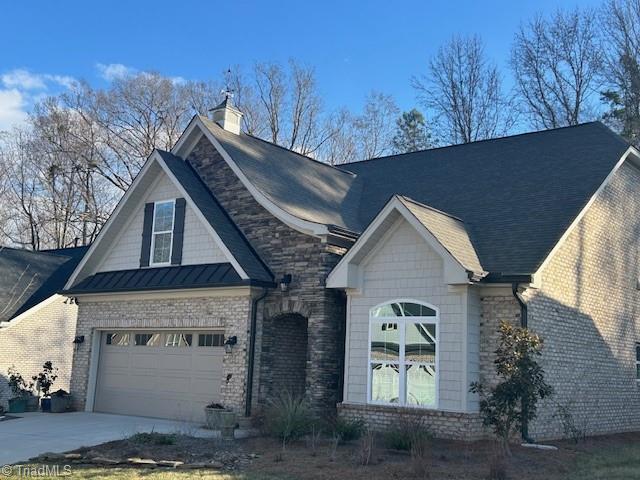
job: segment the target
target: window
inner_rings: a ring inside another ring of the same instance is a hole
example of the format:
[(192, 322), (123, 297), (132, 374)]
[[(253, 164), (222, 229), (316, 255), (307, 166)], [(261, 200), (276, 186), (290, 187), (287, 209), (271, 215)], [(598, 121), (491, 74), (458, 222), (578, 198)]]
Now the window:
[(198, 347), (219, 347), (224, 345), (224, 334), (198, 334)]
[(640, 343), (638, 343), (635, 350), (636, 356), (636, 379), (640, 384)]
[(171, 253), (173, 238), (174, 217), (175, 209), (175, 200), (156, 202), (154, 208), (154, 214), (152, 234), (151, 256), (150, 265), (158, 265), (169, 264), (171, 259)]
[(106, 345), (123, 346), (129, 346), (130, 336), (128, 333), (106, 333)]
[(158, 346), (160, 343), (160, 333), (141, 333), (139, 334), (135, 334), (134, 341), (134, 345), (139, 346)]
[(428, 407), (437, 407), (437, 342), (438, 314), (434, 308), (424, 304), (408, 301), (397, 301), (374, 307), (370, 312), (370, 325), (368, 399), (373, 403)]
[(170, 333), (166, 335), (165, 342), (165, 347), (190, 347), (192, 344), (192, 334), (176, 333)]

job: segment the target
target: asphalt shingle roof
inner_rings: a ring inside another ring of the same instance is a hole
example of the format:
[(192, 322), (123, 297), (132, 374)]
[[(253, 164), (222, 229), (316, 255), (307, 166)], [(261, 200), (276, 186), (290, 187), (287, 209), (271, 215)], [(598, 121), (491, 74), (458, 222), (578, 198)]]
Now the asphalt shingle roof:
[(225, 246), (229, 249), (236, 260), (245, 271), (250, 279), (265, 282), (273, 282), (273, 275), (228, 215), (220, 205), (215, 197), (196, 173), (190, 164), (168, 152), (159, 150), (158, 151), (164, 162), (192, 199), (197, 207), (220, 237)]
[(0, 251), (0, 321), (7, 321), (23, 313), (62, 289), (86, 251), (88, 247), (82, 247), (41, 251), (34, 251), (2, 247)]
[(340, 169), (328, 166), (245, 134), (235, 135), (204, 119), (206, 125), (254, 186), (284, 210), (304, 220), (338, 226), (360, 234), (392, 195), (399, 194), (459, 218), (463, 221), (483, 269), (496, 274), (533, 274), (572, 222), (607, 177), (628, 147), (625, 141), (599, 122), (405, 154), (340, 165)]

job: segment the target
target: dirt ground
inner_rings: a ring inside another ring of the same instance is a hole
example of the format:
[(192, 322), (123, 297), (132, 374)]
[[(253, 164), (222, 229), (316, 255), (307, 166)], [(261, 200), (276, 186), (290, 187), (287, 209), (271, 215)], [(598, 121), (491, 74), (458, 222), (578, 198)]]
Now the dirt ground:
[[(323, 439), (313, 448), (308, 440), (292, 443), (283, 450), (279, 441), (268, 438), (253, 438), (226, 444), (218, 440), (176, 436), (173, 445), (163, 445), (136, 442), (130, 439), (113, 442), (79, 450), (82, 454), (98, 455), (110, 458), (143, 457), (158, 460), (177, 460), (187, 462), (217, 462), (226, 470), (249, 475), (259, 474), (260, 478), (330, 480), (352, 479), (359, 480), (414, 478), (476, 480), (487, 478), (495, 449), (491, 442), (477, 442), (471, 443), (437, 440), (433, 440), (424, 461), (429, 473), (428, 477), (416, 472), (416, 465), (409, 453), (385, 449), (381, 438), (376, 438), (370, 465), (362, 466), (358, 461), (362, 443), (358, 440), (334, 449), (330, 439)], [(595, 465), (603, 464), (606, 471), (607, 452), (615, 453), (640, 446), (640, 432), (591, 438), (576, 445), (568, 441), (551, 442), (560, 448), (556, 451), (531, 449), (515, 446), (507, 468), (508, 478), (523, 480), (554, 480), (576, 478), (583, 464), (588, 464), (593, 459)], [(587, 478), (608, 478), (596, 476)]]

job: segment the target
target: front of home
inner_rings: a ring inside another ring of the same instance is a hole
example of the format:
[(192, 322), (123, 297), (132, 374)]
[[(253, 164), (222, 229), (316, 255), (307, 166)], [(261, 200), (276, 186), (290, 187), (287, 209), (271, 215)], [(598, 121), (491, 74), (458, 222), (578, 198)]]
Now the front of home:
[(337, 411), (345, 417), (363, 417), (378, 428), (390, 424), (403, 415), (421, 415), (437, 435), (452, 438), (478, 438), (484, 435), (477, 396), (468, 392), (471, 381), (491, 380), (498, 325), (501, 320), (527, 324), (546, 340), (542, 363), (556, 391), (554, 402), (542, 406), (540, 420), (529, 428), (532, 436), (555, 437), (563, 435), (554, 414), (559, 403), (571, 408), (593, 433), (640, 429), (640, 388), (635, 371), (639, 338), (638, 241), (640, 230), (640, 175), (638, 153), (598, 123), (332, 167), (239, 132), (241, 114), (227, 100), (213, 111), (213, 119), (196, 116), (170, 153), (155, 150), (68, 282), (64, 293), (78, 304), (77, 337), (84, 339), (75, 349), (71, 387), (78, 409), (202, 421), (205, 405), (218, 402), (249, 417), (282, 392), (304, 395), (318, 415)]

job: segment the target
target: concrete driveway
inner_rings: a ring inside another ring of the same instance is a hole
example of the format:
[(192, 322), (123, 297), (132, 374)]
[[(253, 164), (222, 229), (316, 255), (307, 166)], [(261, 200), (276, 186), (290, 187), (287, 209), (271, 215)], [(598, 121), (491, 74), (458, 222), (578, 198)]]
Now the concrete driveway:
[(217, 436), (218, 432), (203, 429), (199, 425), (183, 422), (160, 419), (84, 412), (72, 412), (74, 413), (54, 414), (32, 413), (18, 414), (21, 418), (0, 422), (0, 466), (20, 462), (47, 452), (61, 453), (84, 446), (90, 446), (127, 437), (139, 432), (181, 433), (194, 436), (209, 437)]

